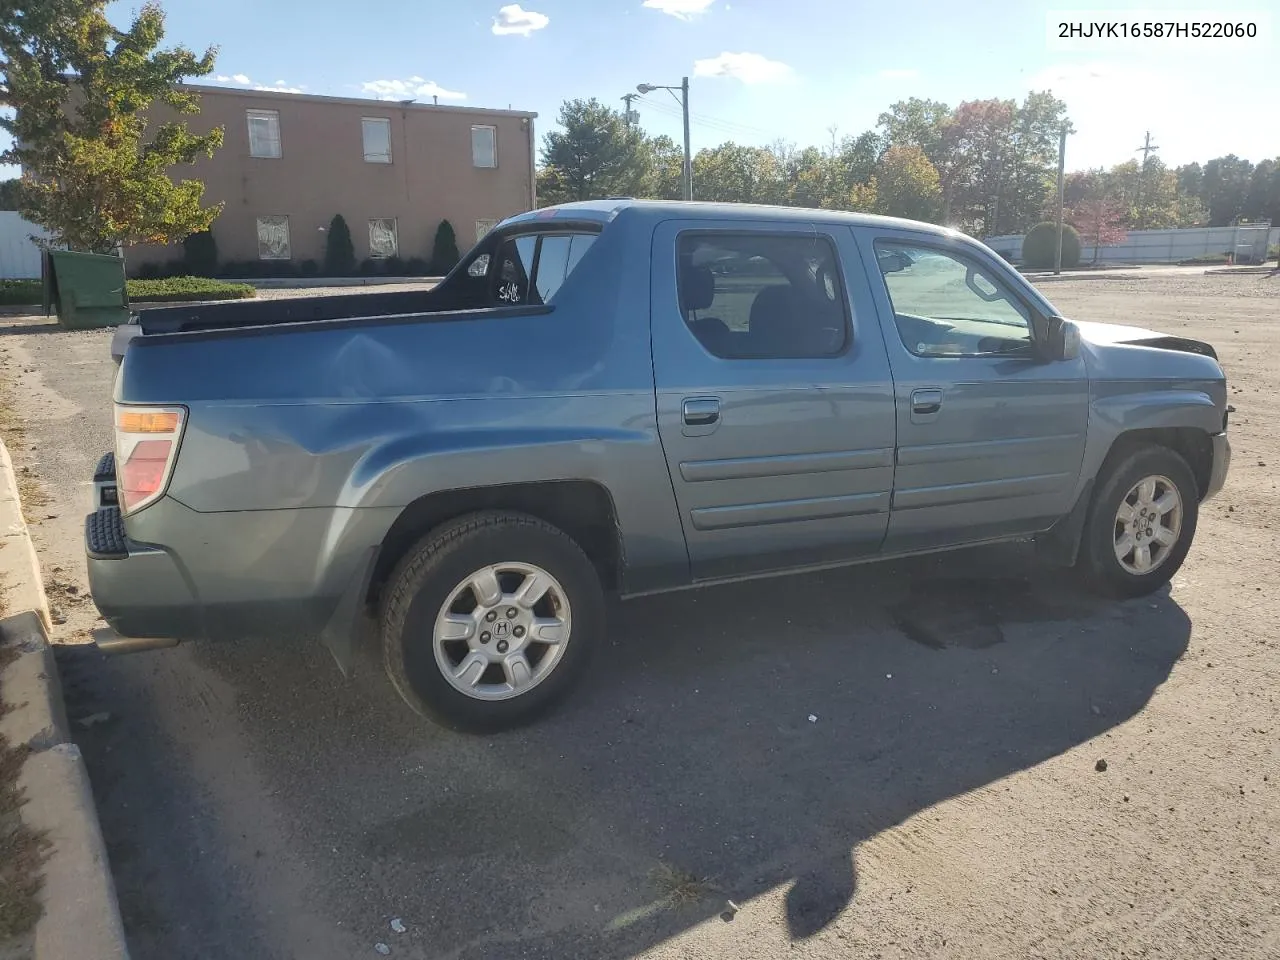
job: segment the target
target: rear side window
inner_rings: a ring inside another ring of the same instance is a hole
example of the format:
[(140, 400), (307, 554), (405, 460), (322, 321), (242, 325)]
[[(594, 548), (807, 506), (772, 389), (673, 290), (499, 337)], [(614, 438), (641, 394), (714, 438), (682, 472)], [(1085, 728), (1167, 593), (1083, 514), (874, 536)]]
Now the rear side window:
[(712, 355), (727, 359), (824, 358), (842, 354), (849, 341), (850, 322), (837, 254), (829, 239), (818, 235), (787, 235), (742, 232), (732, 233), (682, 234), (678, 242), (678, 281), (680, 307), (690, 331)]
[(596, 234), (580, 233), (556, 233), (552, 234), (527, 234), (506, 239), (502, 244), (490, 280), (492, 301), (499, 305), (543, 305), (549, 303), (596, 238)]

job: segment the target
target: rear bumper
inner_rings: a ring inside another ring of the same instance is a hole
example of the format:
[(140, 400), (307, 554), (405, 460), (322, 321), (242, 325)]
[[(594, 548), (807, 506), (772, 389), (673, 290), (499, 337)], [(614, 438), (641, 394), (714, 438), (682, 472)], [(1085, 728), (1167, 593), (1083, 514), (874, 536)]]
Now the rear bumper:
[(1226, 431), (1211, 436), (1213, 457), (1209, 481), (1201, 501), (1207, 500), (1216, 495), (1221, 490), (1225, 483), (1231, 460), (1231, 448)]
[[(197, 512), (166, 496), (125, 520), (116, 504), (114, 464), (104, 457), (95, 473), (96, 509), (84, 521), (85, 552), (91, 592), (101, 616), (122, 637), (191, 640), (314, 635), (329, 627), (339, 600), (356, 591), (367, 572), (371, 551), (381, 543), (398, 511), (393, 509), (318, 508), (212, 513)], [(351, 602), (359, 609), (363, 593)]]

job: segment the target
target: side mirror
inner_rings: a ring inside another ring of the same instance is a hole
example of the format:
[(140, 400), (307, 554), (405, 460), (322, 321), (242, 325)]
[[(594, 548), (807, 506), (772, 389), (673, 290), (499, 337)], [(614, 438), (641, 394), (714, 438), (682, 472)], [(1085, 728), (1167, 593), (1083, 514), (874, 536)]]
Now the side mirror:
[(1080, 354), (1081, 336), (1078, 326), (1074, 322), (1061, 317), (1055, 316), (1049, 318), (1045, 352), (1046, 358), (1051, 361), (1064, 361), (1076, 359)]

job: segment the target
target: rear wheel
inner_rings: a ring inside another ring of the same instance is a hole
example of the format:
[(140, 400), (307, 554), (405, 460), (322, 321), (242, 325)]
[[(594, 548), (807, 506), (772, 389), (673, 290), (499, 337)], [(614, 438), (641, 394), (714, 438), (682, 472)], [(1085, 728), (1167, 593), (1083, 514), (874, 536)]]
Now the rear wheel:
[(428, 718), (456, 730), (488, 732), (528, 723), (560, 701), (580, 676), (603, 629), (603, 593), (594, 566), (574, 541), (557, 528), (531, 517), (512, 513), (486, 513), (469, 516), (432, 532), (411, 549), (392, 576), (382, 618), (384, 663), (394, 686), (409, 705)]
[(1136, 447), (1115, 460), (1099, 487), (1092, 503), (1083, 536), (1079, 565), (1094, 586), (1112, 596), (1131, 597), (1149, 594), (1168, 582), (1181, 566), (1189, 550), (1197, 524), (1199, 492), (1192, 472), (1182, 456), (1171, 450), (1154, 444)]

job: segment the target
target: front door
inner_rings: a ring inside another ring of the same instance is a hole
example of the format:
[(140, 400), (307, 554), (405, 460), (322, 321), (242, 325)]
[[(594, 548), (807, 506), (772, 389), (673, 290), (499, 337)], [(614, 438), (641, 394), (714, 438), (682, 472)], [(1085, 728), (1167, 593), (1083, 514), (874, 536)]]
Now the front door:
[(1032, 305), (1003, 265), (969, 243), (942, 238), (861, 228), (857, 232), (874, 283), (896, 388), (897, 449), (893, 507), (884, 550), (902, 552), (1041, 532), (1068, 511), (1082, 461), (1089, 408), (1088, 383), (1083, 359), (1047, 362), (1037, 356), (1032, 343)]
[(849, 230), (809, 224), (731, 221), (666, 221), (655, 232), (652, 277), (652, 341), (659, 431), (683, 523), (694, 579), (710, 579), (848, 559), (879, 551), (887, 526), (893, 474), (894, 402), (889, 368), (864, 269)]

